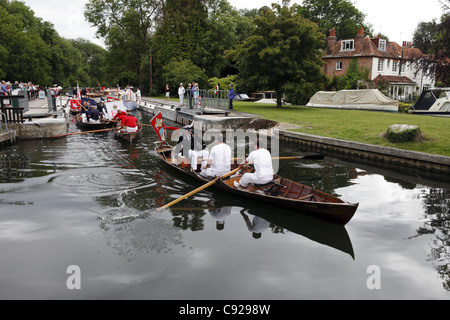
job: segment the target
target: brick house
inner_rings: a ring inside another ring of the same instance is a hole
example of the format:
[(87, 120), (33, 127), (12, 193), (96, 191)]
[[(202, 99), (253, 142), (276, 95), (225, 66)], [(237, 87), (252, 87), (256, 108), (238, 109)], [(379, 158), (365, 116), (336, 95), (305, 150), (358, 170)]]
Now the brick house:
[(352, 60), (357, 59), (359, 68), (364, 67), (369, 69), (369, 79), (376, 83), (382, 79), (386, 80), (390, 83), (389, 93), (392, 98), (400, 100), (409, 100), (413, 98), (413, 93), (420, 94), (422, 90), (431, 88), (434, 84), (434, 80), (427, 77), (421, 72), (416, 76), (414, 74), (414, 69), (411, 64), (412, 59), (424, 55), (420, 50), (412, 47), (410, 42), (403, 42), (402, 47), (394, 42), (389, 42), (379, 37), (375, 38), (365, 37), (363, 27), (358, 32), (355, 39), (346, 39), (337, 41), (335, 30), (331, 30), (326, 49), (323, 58), (325, 74), (330, 77), (345, 75)]

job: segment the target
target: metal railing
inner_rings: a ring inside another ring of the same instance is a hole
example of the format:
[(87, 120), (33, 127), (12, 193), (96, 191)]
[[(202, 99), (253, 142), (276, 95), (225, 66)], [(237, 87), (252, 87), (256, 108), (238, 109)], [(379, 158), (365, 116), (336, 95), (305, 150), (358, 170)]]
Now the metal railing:
[(0, 124), (0, 133), (3, 133), (3, 123), (5, 123), (5, 128), (6, 132), (10, 131), (8, 129), (8, 123), (7, 118), (5, 113), (1, 112), (0, 115), (1, 115)]
[(184, 105), (189, 108), (194, 109), (203, 109), (207, 108), (222, 109), (229, 109), (229, 102), (228, 95), (229, 91), (225, 90), (199, 90), (199, 94), (198, 97), (191, 93), (187, 92), (184, 99)]
[(6, 120), (4, 121), (7, 123), (23, 123), (24, 121), (23, 116), (23, 112), (24, 108), (17, 108), (13, 107), (13, 108), (8, 107), (4, 107), (3, 109), (2, 107), (2, 115), (4, 115)]

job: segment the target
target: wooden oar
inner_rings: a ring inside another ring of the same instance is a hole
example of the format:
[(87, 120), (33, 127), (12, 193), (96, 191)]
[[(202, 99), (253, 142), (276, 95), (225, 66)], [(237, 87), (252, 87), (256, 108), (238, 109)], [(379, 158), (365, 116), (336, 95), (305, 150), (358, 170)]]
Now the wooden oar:
[(81, 132), (71, 133), (63, 135), (58, 136), (54, 136), (51, 138), (58, 138), (68, 136), (74, 135), (78, 135), (92, 133), (105, 132), (114, 130), (114, 128), (110, 128), (112, 129), (106, 129), (90, 131), (85, 131)]
[[(316, 154), (312, 155), (299, 156), (283, 157), (273, 157), (272, 160), (293, 160), (297, 159), (308, 160), (322, 160), (324, 159), (324, 155), (319, 154)], [(232, 158), (231, 161), (237, 161), (240, 159), (236, 158)]]
[(179, 198), (164, 206), (156, 210), (160, 211), (158, 210), (166, 209), (183, 200), (207, 188), (213, 185), (220, 179), (224, 179), (238, 172), (241, 168), (239, 167), (234, 170), (230, 172), (219, 178), (217, 178), (206, 184), (201, 187), (198, 188), (182, 197)]

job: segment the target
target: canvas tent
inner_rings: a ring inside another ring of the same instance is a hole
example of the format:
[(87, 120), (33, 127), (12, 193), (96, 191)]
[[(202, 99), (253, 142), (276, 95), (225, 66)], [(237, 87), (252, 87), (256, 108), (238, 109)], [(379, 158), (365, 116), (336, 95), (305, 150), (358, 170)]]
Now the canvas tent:
[(396, 100), (391, 99), (382, 94), (378, 89), (368, 89), (366, 90), (344, 90), (336, 92), (326, 92), (322, 91), (315, 94), (307, 105), (309, 107), (327, 108), (346, 109), (382, 111), (398, 112), (399, 102)]

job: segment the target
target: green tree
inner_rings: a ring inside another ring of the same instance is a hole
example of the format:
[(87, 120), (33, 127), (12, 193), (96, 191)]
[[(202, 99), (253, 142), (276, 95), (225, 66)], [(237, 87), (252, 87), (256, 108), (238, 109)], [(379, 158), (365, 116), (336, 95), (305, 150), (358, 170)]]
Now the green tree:
[(108, 63), (108, 71), (114, 74), (115, 79), (122, 85), (134, 85), (138, 84), (141, 88), (147, 87), (149, 70), (145, 70), (146, 62), (149, 58), (151, 43), (151, 36), (155, 26), (155, 22), (162, 7), (162, 0), (91, 0), (86, 4), (85, 17), (90, 23), (97, 28), (97, 34), (104, 39), (109, 51), (107, 63)]
[(230, 53), (237, 62), (239, 73), (241, 88), (251, 89), (272, 90), (277, 91), (277, 106), (282, 107), (282, 94), (289, 93), (294, 94), (300, 92), (309, 97), (313, 95), (318, 89), (322, 88), (325, 77), (322, 70), (321, 49), (324, 42), (324, 35), (320, 33), (316, 24), (304, 18), (295, 11), (295, 6), (289, 7), (289, 1), (285, 1), (282, 5), (278, 4), (272, 4), (272, 8), (263, 7), (254, 21), (256, 27), (253, 31), (251, 36)]
[(413, 46), (421, 50), (424, 54), (432, 53), (432, 48), (436, 45), (436, 40), (435, 36), (438, 32), (438, 24), (435, 19), (430, 22), (420, 22), (414, 32), (413, 39)]
[(21, 2), (14, 1), (10, 3), (4, 0), (0, 0), (0, 7), (0, 38), (1, 65), (0, 73), (4, 77), (11, 81), (31, 81), (42, 86), (49, 85), (51, 81), (49, 74), (51, 70), (50, 61), (50, 50), (46, 44), (40, 36), (40, 19), (35, 18), (31, 10)]
[(199, 50), (199, 65), (205, 69), (209, 77), (224, 77), (231, 73), (236, 72), (233, 68), (231, 61), (226, 58), (225, 53), (226, 51), (235, 47), (235, 45), (249, 37), (254, 27), (251, 21), (251, 17), (247, 16), (247, 11), (239, 11), (233, 8), (227, 0), (210, 0), (208, 7), (207, 6), (209, 15), (205, 32), (202, 36), (202, 44)]
[(425, 75), (434, 78), (444, 86), (450, 86), (450, 17), (450, 0), (442, 0), (443, 14), (438, 25), (433, 21), (429, 23), (420, 23), (414, 35), (415, 44), (421, 47), (426, 55), (417, 58), (413, 60), (413, 67), (414, 65), (416, 76), (419, 72), (423, 71)]
[(206, 4), (207, 0), (166, 0), (162, 10), (161, 19), (157, 27), (153, 38), (152, 45), (153, 60), (155, 73), (154, 74), (155, 79), (162, 91), (164, 81), (162, 71), (173, 59), (180, 61), (185, 60), (191, 61), (193, 65), (201, 68), (201, 57), (200, 53), (204, 35), (206, 31), (208, 15)]
[(321, 32), (329, 36), (329, 31), (335, 28), (338, 39), (350, 39), (355, 37), (359, 28), (363, 27), (367, 30), (370, 30), (369, 26), (364, 23), (365, 15), (354, 6), (353, 3), (347, 0), (304, 0), (302, 5), (297, 6), (297, 11), (305, 17), (318, 24), (320, 33)]
[(368, 82), (369, 78), (370, 69), (363, 67), (359, 68), (358, 61), (355, 57), (350, 63), (347, 72), (344, 76), (335, 76), (332, 80), (330, 87), (337, 91), (342, 90), (347, 90), (358, 89), (358, 82)]
[(175, 94), (178, 90), (178, 86), (180, 83), (184, 83), (186, 88), (188, 83), (194, 81), (198, 83), (200, 88), (206, 88), (208, 83), (208, 79), (204, 70), (194, 65), (192, 61), (188, 60), (182, 60), (172, 59), (163, 69), (163, 82), (171, 84), (170, 87)]

